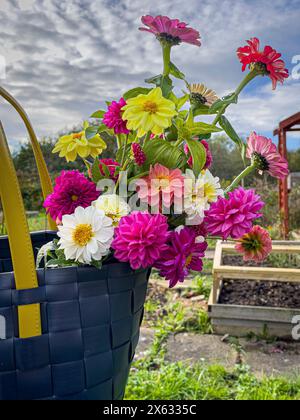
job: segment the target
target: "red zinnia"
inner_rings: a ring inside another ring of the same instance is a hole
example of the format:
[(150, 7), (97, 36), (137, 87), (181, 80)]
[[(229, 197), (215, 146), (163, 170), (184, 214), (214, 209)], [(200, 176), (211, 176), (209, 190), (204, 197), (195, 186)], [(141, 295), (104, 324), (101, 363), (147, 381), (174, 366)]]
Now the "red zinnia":
[(285, 78), (288, 78), (289, 74), (288, 69), (285, 68), (285, 62), (280, 58), (281, 54), (276, 51), (276, 50), (269, 46), (265, 46), (263, 50), (259, 50), (260, 42), (258, 38), (252, 38), (246, 41), (248, 45), (238, 48), (237, 55), (239, 59), (242, 64), (242, 71), (246, 71), (245, 70), (248, 65), (250, 69), (255, 68), (260, 74), (264, 75), (268, 75), (272, 81), (272, 86), (275, 90), (278, 81), (279, 82), (283, 83)]

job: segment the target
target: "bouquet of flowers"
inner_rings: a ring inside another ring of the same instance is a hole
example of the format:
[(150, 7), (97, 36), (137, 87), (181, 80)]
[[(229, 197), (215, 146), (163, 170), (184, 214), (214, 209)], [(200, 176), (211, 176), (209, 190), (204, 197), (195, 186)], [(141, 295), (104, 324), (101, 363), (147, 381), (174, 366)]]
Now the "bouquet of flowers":
[[(128, 262), (133, 270), (155, 267), (172, 287), (186, 278), (191, 270), (202, 271), (208, 237), (236, 240), (236, 249), (247, 259), (259, 261), (265, 258), (271, 250), (272, 243), (269, 234), (255, 223), (262, 215), (263, 202), (253, 189), (244, 189), (240, 182), (253, 171), (266, 172), (277, 179), (288, 176), (288, 165), (270, 139), (252, 132), (246, 143), (241, 139), (225, 115), (226, 108), (236, 103), (243, 88), (258, 76), (267, 76), (272, 80), (273, 89), (289, 75), (279, 52), (268, 46), (261, 48), (258, 38), (249, 39), (246, 46), (237, 49), (237, 55), (242, 65), (242, 71), (249, 70), (241, 83), (234, 92), (222, 98), (202, 83), (190, 83), (184, 74), (171, 60), (171, 49), (185, 42), (200, 47), (200, 33), (183, 22), (163, 16), (143, 16), (140, 30), (154, 34), (162, 49), (163, 72), (146, 80), (147, 87), (135, 87), (125, 92), (118, 101), (107, 102), (107, 109), (97, 111), (91, 116), (93, 123), (84, 123), (83, 131), (64, 136), (59, 139), (53, 151), (70, 163), (78, 158), (83, 160), (86, 170), (84, 174), (76, 170), (63, 171), (56, 181), (53, 193), (46, 199), (44, 206), (58, 225), (58, 240), (46, 245), (39, 254), (39, 260), (45, 256), (47, 268), (74, 265), (93, 265), (99, 268), (110, 261)], [(213, 158), (210, 148), (209, 141), (212, 135), (224, 131), (239, 149), (245, 168), (226, 190), (222, 189), (219, 178), (213, 175), (210, 170)], [(115, 147), (115, 155), (108, 159), (100, 157), (109, 142)], [(174, 94), (174, 78), (184, 85), (182, 95)], [(201, 116), (213, 116), (210, 124), (201, 121)]]

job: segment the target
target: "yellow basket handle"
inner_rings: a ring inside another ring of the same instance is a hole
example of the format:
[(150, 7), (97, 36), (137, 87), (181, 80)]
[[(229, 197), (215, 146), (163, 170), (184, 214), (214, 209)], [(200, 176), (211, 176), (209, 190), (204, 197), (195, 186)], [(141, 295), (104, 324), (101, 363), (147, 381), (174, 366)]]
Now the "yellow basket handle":
[[(20, 290), (38, 288), (38, 283), (32, 246), (25, 210), (17, 177), (3, 128), (0, 121), (0, 195), (2, 199), (2, 205), (7, 228), (15, 279), (16, 289)], [(20, 338), (27, 338), (41, 335), (41, 324), (40, 303), (18, 307), (19, 331)]]
[[(27, 129), (31, 142), (37, 166), (41, 184), (44, 200), (52, 193), (53, 189), (51, 181), (43, 155), (38, 141), (32, 126), (28, 117), (25, 111), (18, 101), (8, 92), (4, 88), (0, 86), (0, 95), (8, 102), (13, 106), (18, 113), (22, 119)], [(56, 230), (57, 228), (56, 224), (48, 214), (48, 220), (49, 226), (51, 230)]]

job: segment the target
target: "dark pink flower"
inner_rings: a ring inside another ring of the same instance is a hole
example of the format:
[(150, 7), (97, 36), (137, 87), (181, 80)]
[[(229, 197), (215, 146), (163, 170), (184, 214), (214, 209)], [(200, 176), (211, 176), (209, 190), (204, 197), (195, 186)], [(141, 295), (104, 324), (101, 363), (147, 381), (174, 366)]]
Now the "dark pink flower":
[(112, 102), (108, 107), (108, 111), (104, 114), (103, 121), (103, 122), (108, 128), (113, 129), (115, 134), (129, 134), (130, 130), (127, 129), (126, 125), (127, 121), (122, 119), (122, 117), (123, 111), (120, 109), (126, 105), (126, 101), (122, 98), (118, 101), (120, 102), (112, 101)]
[[(205, 140), (200, 140), (206, 151), (206, 161), (205, 165), (203, 169), (209, 169), (211, 166), (213, 162), (213, 159), (212, 154), (210, 150), (208, 142)], [(189, 158), (187, 162), (190, 167), (194, 166), (193, 165), (193, 159), (190, 153), (189, 148), (187, 144), (185, 144), (184, 147), (184, 151), (187, 156), (189, 156)]]
[(281, 54), (276, 51), (276, 50), (269, 46), (265, 46), (263, 50), (260, 50), (260, 43), (259, 39), (254, 37), (247, 41), (247, 45), (243, 47), (238, 48), (237, 55), (239, 59), (242, 64), (242, 71), (246, 71), (245, 70), (248, 65), (250, 67), (248, 68), (257, 70), (260, 74), (269, 76), (272, 82), (273, 89), (275, 89), (278, 81), (282, 83), (284, 82), (284, 79), (288, 78), (289, 74), (288, 69), (285, 68), (285, 62), (280, 58)]
[(251, 231), (238, 240), (238, 244), (236, 246), (236, 250), (244, 255), (244, 261), (250, 261), (261, 262), (266, 259), (272, 250), (272, 240), (268, 232), (261, 227), (257, 225), (253, 227)]
[(153, 266), (154, 262), (158, 260), (163, 252), (167, 247), (166, 243), (168, 236), (168, 225), (166, 216), (160, 214), (152, 215), (147, 212), (134, 212), (129, 215), (122, 218), (118, 226), (115, 230), (115, 238), (111, 247), (115, 250), (114, 254), (116, 259), (122, 262), (129, 262), (131, 266), (134, 270), (141, 268), (141, 267), (146, 268)]
[(169, 17), (160, 15), (155, 17), (148, 15), (141, 18), (142, 23), (148, 28), (142, 27), (138, 28), (142, 31), (146, 31), (152, 33), (156, 36), (159, 41), (167, 43), (171, 45), (177, 45), (183, 42), (199, 46), (201, 45), (200, 39), (200, 35), (198, 31), (192, 28), (188, 27), (186, 23), (181, 22), (177, 19), (170, 19)]
[(84, 208), (89, 207), (93, 201), (94, 201), (99, 197), (99, 193), (96, 189), (96, 185), (85, 177), (85, 176), (75, 169), (71, 171), (62, 171), (61, 175), (56, 178), (54, 189), (53, 193), (48, 196), (44, 203), (44, 207), (47, 209), (47, 213), (49, 213), (53, 220), (61, 221), (63, 215), (69, 214), (73, 214), (76, 208), (80, 206)]
[(219, 198), (217, 202), (212, 203), (210, 209), (205, 214), (205, 222), (209, 233), (214, 236), (220, 236), (224, 239), (231, 237), (235, 239), (241, 238), (245, 234), (249, 232), (252, 228), (254, 220), (262, 216), (259, 212), (263, 208), (264, 204), (259, 195), (256, 195), (255, 190), (246, 190), (241, 187), (229, 193), (227, 198)]
[(137, 143), (133, 143), (132, 146), (132, 150), (135, 162), (138, 166), (143, 166), (146, 161), (146, 156), (141, 147), (140, 144)]
[(198, 242), (196, 232), (192, 229), (188, 227), (182, 227), (182, 229), (171, 232), (169, 236), (168, 245), (167, 249), (162, 254), (160, 259), (153, 265), (160, 271), (160, 275), (168, 280), (170, 287), (174, 287), (178, 282), (183, 282), (188, 275), (190, 270), (201, 272), (203, 268), (203, 264), (202, 259), (204, 258), (207, 247), (207, 242)]
[(288, 163), (285, 158), (282, 157), (278, 151), (276, 145), (269, 139), (263, 136), (257, 135), (254, 131), (250, 136), (248, 140), (247, 151), (247, 157), (252, 160), (260, 171), (265, 171), (275, 178), (282, 179), (288, 176), (289, 172)]

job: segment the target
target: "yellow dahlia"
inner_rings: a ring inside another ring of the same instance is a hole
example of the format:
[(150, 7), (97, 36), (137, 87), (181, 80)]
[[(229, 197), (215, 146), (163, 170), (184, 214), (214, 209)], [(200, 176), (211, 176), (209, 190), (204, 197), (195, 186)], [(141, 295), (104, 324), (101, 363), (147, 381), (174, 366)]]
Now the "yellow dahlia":
[(138, 137), (142, 137), (150, 131), (153, 135), (159, 135), (163, 134), (164, 130), (170, 126), (172, 117), (176, 116), (175, 104), (171, 101), (163, 97), (161, 88), (157, 87), (149, 92), (148, 94), (141, 94), (136, 97), (127, 100), (127, 104), (121, 109), (124, 111), (122, 118), (127, 121), (127, 128), (130, 130), (137, 130)]
[(75, 161), (78, 154), (81, 158), (85, 158), (89, 156), (95, 158), (100, 155), (102, 151), (106, 149), (106, 144), (98, 134), (92, 138), (88, 140), (85, 135), (85, 129), (90, 125), (86, 121), (83, 126), (84, 130), (78, 133), (74, 133), (60, 137), (53, 150), (52, 153), (59, 153), (59, 157), (65, 157), (68, 162)]
[(190, 96), (191, 102), (200, 105), (206, 105), (210, 107), (211, 105), (219, 99), (215, 92), (215, 91), (212, 90), (207, 88), (204, 84), (190, 84), (188, 87), (190, 94)]

